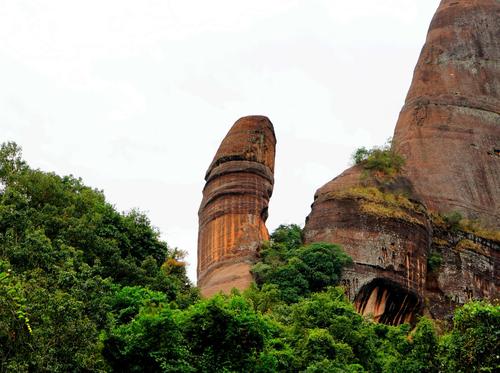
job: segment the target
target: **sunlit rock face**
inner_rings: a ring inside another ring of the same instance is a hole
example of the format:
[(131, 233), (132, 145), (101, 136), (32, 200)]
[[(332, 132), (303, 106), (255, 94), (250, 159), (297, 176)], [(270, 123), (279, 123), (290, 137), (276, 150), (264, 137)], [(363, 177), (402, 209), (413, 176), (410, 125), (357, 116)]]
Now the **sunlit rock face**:
[(274, 181), (273, 177), (276, 140), (272, 123), (265, 116), (249, 116), (240, 119), (234, 124), (222, 142), (205, 176), (206, 183), (199, 211), (198, 260), (198, 284), (203, 296), (209, 296), (219, 291), (228, 292), (233, 288), (244, 289), (252, 282), (250, 268), (255, 259), (259, 247), (263, 241), (270, 239), (265, 225), (269, 200), (272, 193)]
[[(456, 306), (475, 298), (499, 298), (499, 249), (498, 235), (500, 210), (500, 0), (443, 0), (433, 18), (425, 44), (415, 70), (413, 80), (395, 130), (394, 147), (407, 160), (403, 172), (394, 180), (388, 183), (365, 178), (361, 166), (352, 167), (318, 190), (304, 229), (305, 239), (307, 243), (320, 241), (340, 243), (355, 263), (344, 271), (342, 282), (350, 299), (354, 301), (359, 312), (387, 324), (411, 323), (421, 312), (440, 319), (448, 317)], [(458, 211), (468, 218), (477, 220), (492, 233), (489, 239), (459, 230), (453, 230), (437, 222), (435, 215)], [(431, 270), (426, 264), (431, 253), (440, 257), (441, 263)]]
[(458, 211), (468, 218), (481, 220), (482, 224), (498, 229), (500, 220), (500, 0), (443, 0), (440, 5), (431, 23), (427, 38), (414, 72), (413, 80), (397, 123), (394, 138), (398, 151), (406, 157), (405, 175), (412, 181), (415, 193), (430, 210), (442, 212)]

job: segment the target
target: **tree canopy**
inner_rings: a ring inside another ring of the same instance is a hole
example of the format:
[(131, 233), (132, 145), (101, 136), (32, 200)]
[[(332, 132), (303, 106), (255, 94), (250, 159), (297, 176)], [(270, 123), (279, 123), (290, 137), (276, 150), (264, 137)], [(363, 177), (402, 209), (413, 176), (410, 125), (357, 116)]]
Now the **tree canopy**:
[(377, 324), (357, 313), (339, 285), (342, 268), (352, 263), (340, 246), (325, 243), (303, 244), (301, 228), (296, 225), (280, 226), (261, 249), (259, 259), (253, 268), (255, 283), (246, 291), (200, 299), (196, 288), (187, 280), (182, 251), (167, 246), (145, 215), (136, 210), (120, 214), (105, 198), (103, 192), (85, 186), (81, 180), (71, 176), (63, 177), (31, 168), (22, 160), (20, 148), (11, 142), (0, 146), (0, 372), (83, 372), (92, 371), (143, 372), (496, 372), (500, 365), (499, 351), (500, 311), (498, 305), (474, 301), (456, 311), (452, 325), (436, 327), (433, 321), (423, 317), (414, 327), (406, 324), (396, 327)]

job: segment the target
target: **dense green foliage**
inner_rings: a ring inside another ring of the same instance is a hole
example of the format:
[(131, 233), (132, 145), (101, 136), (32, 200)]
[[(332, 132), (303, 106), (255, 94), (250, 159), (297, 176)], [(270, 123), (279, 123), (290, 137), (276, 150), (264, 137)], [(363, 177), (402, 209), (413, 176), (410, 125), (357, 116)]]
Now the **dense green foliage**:
[(342, 268), (353, 261), (341, 250), (340, 246), (324, 243), (317, 243), (305, 246), (301, 246), (301, 229), (296, 224), (289, 227), (283, 226), (278, 227), (271, 237), (271, 243), (263, 247), (260, 252), (261, 260), (254, 267), (252, 271), (258, 285), (274, 285), (279, 291), (281, 299), (287, 302), (296, 302), (302, 297), (309, 295), (313, 292), (321, 291), (328, 286), (336, 285), (340, 278)]
[(118, 213), (105, 199), (102, 192), (84, 186), (81, 181), (70, 176), (63, 177), (29, 168), (21, 158), (20, 150), (13, 142), (0, 147), (0, 371), (62, 371), (104, 370), (108, 368), (102, 357), (100, 335), (114, 323), (114, 314), (111, 308), (114, 298), (123, 286), (139, 285), (162, 293), (165, 301), (187, 305), (198, 299), (188, 280), (178, 251), (170, 249), (159, 239), (158, 232), (152, 228), (146, 216), (136, 210), (126, 214)]
[(500, 307), (489, 304), (485, 302), (471, 302), (456, 311), (453, 323), (453, 329), (451, 333), (443, 337), (441, 346), (443, 353), (439, 355), (443, 372), (468, 372), (473, 371), (490, 372), (499, 371), (500, 367)]
[(355, 165), (362, 165), (365, 170), (372, 172), (380, 172), (388, 176), (392, 176), (400, 172), (405, 162), (403, 157), (394, 150), (391, 139), (389, 139), (386, 144), (380, 147), (374, 147), (370, 149), (363, 147), (356, 149), (352, 156), (353, 161)]
[(413, 329), (408, 325), (393, 327), (374, 323), (358, 314), (338, 285), (342, 267), (350, 264), (350, 258), (336, 245), (321, 243), (303, 246), (300, 226), (279, 226), (261, 251), (259, 262), (253, 267), (256, 283), (248, 290), (201, 300), (187, 279), (181, 253), (163, 243), (144, 215), (136, 211), (125, 214), (118, 213), (104, 198), (103, 193), (84, 186), (80, 180), (31, 169), (23, 162), (16, 144), (3, 144), (0, 153), (0, 372), (46, 371), (57, 372), (109, 371), (126, 372), (404, 372), (493, 372), (499, 369), (500, 308), (481, 302), (472, 302), (457, 310), (452, 328), (439, 337), (431, 320), (422, 318)]

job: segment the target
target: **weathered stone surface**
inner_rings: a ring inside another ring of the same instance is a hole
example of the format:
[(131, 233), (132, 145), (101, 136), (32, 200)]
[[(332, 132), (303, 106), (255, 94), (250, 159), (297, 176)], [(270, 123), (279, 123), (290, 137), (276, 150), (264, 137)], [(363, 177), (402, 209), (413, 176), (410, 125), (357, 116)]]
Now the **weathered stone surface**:
[(397, 149), (406, 159), (405, 174), (412, 181), (415, 193), (431, 211), (443, 212), (458, 211), (468, 218), (481, 220), (483, 224), (499, 229), (500, 215), (500, 2), (496, 0), (443, 0), (440, 5), (431, 23), (427, 38), (414, 72), (413, 80), (395, 130), (394, 139)]
[[(499, 272), (499, 241), (483, 239), (456, 229), (451, 231), (436, 224), (430, 214), (458, 211), (494, 231), (499, 230), (500, 214), (500, 2), (495, 0), (443, 0), (432, 21), (426, 42), (414, 72), (414, 78), (395, 130), (394, 143), (396, 150), (406, 158), (403, 174), (390, 185), (362, 177), (361, 166), (353, 167), (318, 190), (304, 229), (306, 242), (324, 241), (342, 244), (347, 253), (353, 257), (354, 265), (344, 272), (343, 281), (349, 296), (354, 301), (359, 312), (373, 315), (376, 320), (391, 324), (410, 321), (422, 310), (438, 318), (447, 317), (455, 306), (471, 298), (498, 298)], [(429, 252), (437, 253), (443, 257), (442, 266), (430, 272), (426, 269)], [(412, 196), (410, 201), (400, 197), (389, 198), (394, 192)], [(372, 190), (384, 191), (381, 198)]]
[(358, 310), (363, 314), (372, 314), (375, 320), (390, 324), (398, 324), (406, 321), (411, 322), (422, 307), (427, 268), (427, 254), (430, 246), (431, 228), (425, 209), (420, 205), (401, 196), (397, 197), (372, 186), (359, 186), (360, 174), (356, 166), (324, 186), (318, 191), (311, 213), (306, 221), (305, 232), (305, 243), (322, 241), (342, 244), (345, 251), (352, 257), (354, 265), (344, 271), (342, 282), (350, 299), (354, 301)]
[(274, 181), (273, 177), (276, 140), (272, 124), (267, 117), (260, 116), (251, 116), (238, 119), (222, 142), (205, 176), (206, 183), (199, 211), (198, 260), (198, 284), (203, 296), (209, 296), (219, 291), (227, 292), (234, 287), (242, 289), (248, 286), (252, 280), (250, 269), (261, 243), (270, 237), (265, 225), (269, 200), (272, 193)]
[(442, 262), (436, 268), (430, 269), (427, 274), (426, 287), (424, 294), (426, 299), (425, 312), (434, 318), (443, 319), (450, 316), (454, 308), (472, 299), (498, 299), (500, 286), (500, 242), (480, 237), (474, 234), (458, 230), (451, 230), (433, 223), (433, 238), (431, 246), (431, 252), (441, 258)]

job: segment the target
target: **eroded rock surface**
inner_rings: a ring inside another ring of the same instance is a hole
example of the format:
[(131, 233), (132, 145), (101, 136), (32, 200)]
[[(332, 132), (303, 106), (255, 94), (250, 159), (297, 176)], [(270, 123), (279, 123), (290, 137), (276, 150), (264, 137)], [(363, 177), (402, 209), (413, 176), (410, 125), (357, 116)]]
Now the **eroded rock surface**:
[(350, 299), (354, 301), (359, 312), (363, 314), (372, 314), (375, 320), (390, 324), (399, 324), (403, 322), (413, 322), (422, 307), (427, 269), (427, 255), (431, 242), (431, 226), (424, 207), (416, 201), (411, 201), (405, 197), (382, 191), (373, 183), (360, 183), (361, 173), (360, 167), (354, 167), (318, 190), (311, 212), (306, 222), (304, 233), (306, 243), (321, 242), (340, 243), (353, 260), (353, 266), (344, 270), (342, 282)]
[(415, 193), (431, 211), (445, 212), (458, 211), (468, 218), (481, 220), (482, 224), (498, 229), (500, 218), (500, 2), (496, 0), (443, 0), (440, 5), (431, 23), (427, 38), (414, 72), (414, 77), (394, 133), (394, 141), (398, 150), (406, 159), (405, 174), (412, 181)]
[[(355, 263), (344, 272), (343, 284), (360, 313), (372, 315), (377, 320), (390, 324), (412, 321), (418, 313), (425, 312), (442, 319), (450, 314), (454, 307), (472, 298), (499, 298), (499, 243), (497, 238), (485, 239), (458, 229), (451, 230), (436, 223), (435, 215), (456, 211), (488, 228), (493, 234), (499, 230), (500, 210), (500, 0), (443, 0), (432, 21), (426, 42), (414, 72), (413, 81), (397, 124), (394, 136), (394, 148), (407, 159), (403, 173), (390, 182), (365, 177), (361, 166), (353, 167), (318, 190), (304, 229), (306, 242), (323, 241), (342, 244)], [(443, 261), (437, 268), (427, 269), (428, 258), (431, 253)]]
[(222, 142), (205, 176), (206, 183), (199, 211), (198, 262), (198, 284), (203, 296), (209, 296), (220, 291), (228, 292), (233, 288), (244, 289), (252, 282), (250, 268), (254, 261), (261, 242), (270, 238), (265, 225), (269, 200), (272, 194), (274, 182), (273, 178), (276, 140), (272, 123), (265, 116), (248, 116), (240, 119), (234, 124)]
[(439, 257), (439, 262), (427, 271), (426, 289), (424, 293), (426, 301), (425, 312), (434, 318), (445, 319), (451, 315), (455, 307), (473, 299), (498, 299), (500, 286), (500, 242), (496, 239), (483, 238), (473, 233), (460, 230), (450, 229), (434, 222), (433, 229), (433, 237), (430, 255)]

